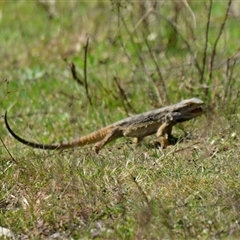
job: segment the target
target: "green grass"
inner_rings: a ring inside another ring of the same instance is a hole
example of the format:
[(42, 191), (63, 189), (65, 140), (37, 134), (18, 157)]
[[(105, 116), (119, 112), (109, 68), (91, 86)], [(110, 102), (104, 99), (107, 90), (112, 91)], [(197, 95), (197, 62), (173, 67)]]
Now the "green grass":
[[(143, 112), (188, 98), (199, 97), (205, 102), (206, 116), (175, 127), (174, 134), (183, 138), (182, 142), (163, 150), (152, 148), (150, 144), (154, 137), (148, 138), (137, 148), (127, 139), (120, 139), (108, 145), (97, 155), (92, 152), (90, 146), (59, 152), (46, 152), (29, 148), (19, 143), (8, 134), (2, 117), (0, 129), (1, 144), (0, 151), (0, 227), (10, 228), (19, 239), (46, 239), (53, 234), (70, 239), (234, 239), (240, 238), (239, 213), (240, 198), (239, 124), (239, 37), (239, 19), (229, 14), (213, 55), (214, 45), (225, 17), (228, 2), (213, 1), (207, 43), (206, 38), (210, 2), (189, 2), (196, 19), (196, 29), (193, 29), (193, 19), (184, 6), (176, 12), (173, 3), (158, 4), (152, 11), (142, 2), (108, 1), (83, 2), (79, 1), (56, 2), (57, 17), (49, 20), (47, 11), (34, 1), (0, 1), (1, 48), (0, 97), (1, 116), (7, 109), (11, 126), (19, 134), (28, 140), (47, 143), (66, 141), (86, 134), (130, 115)], [(92, 106), (86, 94), (86, 89), (74, 80), (67, 63), (74, 63), (80, 80), (84, 82), (84, 47), (89, 37), (87, 57), (87, 83)]]

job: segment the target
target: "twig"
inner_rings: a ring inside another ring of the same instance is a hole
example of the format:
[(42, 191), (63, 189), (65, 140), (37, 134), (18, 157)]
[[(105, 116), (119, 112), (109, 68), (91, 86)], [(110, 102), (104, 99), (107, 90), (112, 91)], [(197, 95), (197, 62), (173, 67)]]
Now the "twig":
[(64, 60), (67, 64), (71, 72), (73, 78), (79, 85), (84, 86), (84, 84), (77, 75), (76, 68), (75, 64), (72, 62), (69, 63), (66, 58), (65, 60), (64, 58)]
[[(226, 85), (224, 89), (224, 104), (226, 106), (225, 104), (227, 104), (227, 99), (230, 99), (232, 95), (231, 96), (232, 92), (231, 89), (233, 82), (233, 72), (235, 68), (236, 64), (236, 60), (234, 60), (230, 68), (231, 60), (232, 59), (228, 59), (227, 61), (226, 78), (227, 82), (226, 80)], [(228, 111), (231, 109), (227, 108)], [(236, 107), (236, 104), (235, 105)]]
[[(133, 37), (133, 33), (135, 30), (134, 28), (134, 31), (130, 31), (128, 27), (127, 26), (126, 22), (122, 16), (120, 16), (122, 22), (125, 28), (129, 35), (130, 40), (134, 46), (135, 45), (138, 49), (139, 51), (137, 52), (142, 52), (138, 44), (136, 44), (134, 39)], [(142, 66), (145, 71), (147, 78), (148, 79), (153, 82), (152, 80), (152, 76), (150, 76), (150, 75), (146, 69), (146, 65), (144, 60), (140, 53), (139, 55), (138, 56), (140, 62)], [(163, 89), (163, 92), (165, 92), (164, 96), (162, 96), (160, 90), (159, 92), (159, 88), (157, 86), (157, 91), (159, 99), (163, 105), (164, 104), (166, 103), (166, 93)], [(162, 87), (163, 86), (165, 86), (161, 72), (157, 65), (158, 70), (158, 74), (160, 74), (160, 79)], [(125, 46), (126, 45), (122, 44), (123, 49), (125, 50)], [(129, 59), (131, 59), (130, 58), (127, 53), (126, 53)], [(155, 82), (154, 85), (156, 86)], [(166, 88), (164, 87), (163, 87), (164, 89)], [(149, 45), (148, 47), (150, 48)]]
[(84, 85), (87, 97), (89, 101), (90, 105), (92, 105), (92, 101), (90, 96), (89, 93), (88, 89), (87, 74), (87, 55), (89, 42), (89, 38), (87, 38), (87, 41), (85, 46), (84, 47)]
[(139, 191), (142, 195), (149, 208), (150, 212), (151, 210), (151, 205), (147, 195), (145, 192), (136, 180), (136, 178), (131, 174), (133, 173), (129, 173), (130, 175), (130, 176), (137, 187)]
[(119, 90), (120, 96), (122, 100), (123, 98), (123, 106), (127, 114), (128, 114), (128, 110), (126, 109), (124, 101), (125, 102), (126, 102), (127, 105), (129, 109), (131, 109), (132, 112), (135, 113), (137, 112), (135, 110), (129, 102), (127, 98), (126, 94), (124, 90), (121, 86), (119, 82), (117, 77), (114, 77), (114, 79)]
[[(5, 144), (1, 137), (0, 136), (0, 140), (3, 146), (8, 153), (14, 163), (15, 162), (17, 165), (18, 163), (14, 157), (12, 155)], [(6, 78), (5, 82), (6, 84), (6, 93), (2, 99), (1, 98), (1, 102), (5, 99), (10, 92), (8, 90), (8, 86), (9, 82)]]
[(221, 36), (227, 20), (232, 0), (229, 0), (228, 5), (228, 6), (225, 16), (224, 21), (222, 23), (221, 27), (219, 31), (219, 33), (215, 41), (213, 48), (211, 57), (210, 62), (210, 67), (209, 80), (213, 79), (212, 78), (213, 65), (216, 54), (216, 50), (218, 42)]
[(8, 86), (9, 82), (6, 78), (5, 80), (6, 86), (6, 92), (2, 99), (1, 98), (0, 103), (3, 102), (3, 101), (7, 96), (10, 92), (9, 90), (8, 92)]
[(8, 149), (1, 137), (0, 136), (0, 140), (5, 149), (11, 158), (13, 162), (17, 164), (18, 166), (18, 164), (17, 160), (16, 160)]
[[(161, 70), (157, 61), (153, 54), (153, 53), (150, 46), (149, 47), (149, 43), (145, 35), (144, 38), (146, 45), (148, 48), (148, 50), (155, 65), (157, 73), (158, 73), (159, 79), (160, 87), (157, 86), (158, 92), (159, 90), (159, 95), (163, 96), (162, 103), (167, 104), (165, 103), (169, 104), (169, 98), (167, 92), (166, 86), (163, 78)], [(160, 90), (161, 88), (161, 92), (160, 94)]]
[(70, 70), (73, 78), (79, 85), (84, 86), (87, 97), (90, 104), (91, 105), (92, 105), (92, 101), (90, 96), (89, 93), (88, 89), (87, 74), (87, 55), (89, 42), (89, 38), (88, 38), (85, 46), (84, 47), (84, 76), (83, 81), (78, 77), (75, 64), (72, 62), (68, 63), (67, 59), (65, 59), (63, 60), (67, 63)]
[(206, 28), (205, 41), (204, 54), (202, 64), (202, 69), (200, 81), (201, 85), (203, 82), (204, 76), (206, 64), (207, 53), (207, 49), (209, 36), (209, 30), (211, 19), (210, 20), (211, 16), (212, 4), (212, 0), (210, 0), (210, 3), (208, 11), (207, 24)]

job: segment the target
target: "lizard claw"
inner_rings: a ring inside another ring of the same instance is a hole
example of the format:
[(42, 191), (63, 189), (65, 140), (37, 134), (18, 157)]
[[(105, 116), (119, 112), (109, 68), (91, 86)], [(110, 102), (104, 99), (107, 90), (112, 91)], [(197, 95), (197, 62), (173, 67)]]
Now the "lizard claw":
[(92, 149), (94, 153), (95, 152), (97, 155), (99, 153), (100, 149), (98, 146), (94, 145)]

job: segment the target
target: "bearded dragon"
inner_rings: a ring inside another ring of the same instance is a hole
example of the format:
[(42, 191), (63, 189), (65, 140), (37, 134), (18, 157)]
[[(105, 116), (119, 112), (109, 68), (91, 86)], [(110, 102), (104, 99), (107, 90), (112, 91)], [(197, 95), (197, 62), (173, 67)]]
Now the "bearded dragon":
[(168, 146), (174, 138), (172, 135), (172, 127), (178, 123), (187, 121), (203, 114), (204, 112), (202, 108), (203, 101), (197, 98), (192, 98), (190, 99), (184, 100), (176, 104), (160, 108), (123, 119), (87, 135), (68, 142), (56, 144), (42, 144), (28, 141), (17, 135), (11, 128), (7, 120), (7, 111), (5, 114), (5, 118), (4, 118), (6, 126), (10, 134), (18, 141), (30, 147), (46, 150), (59, 150), (77, 147), (95, 143), (93, 150), (98, 153), (100, 149), (104, 147), (108, 143), (120, 137), (131, 137), (138, 141), (142, 140), (145, 137), (156, 133), (157, 138), (162, 147), (164, 148)]

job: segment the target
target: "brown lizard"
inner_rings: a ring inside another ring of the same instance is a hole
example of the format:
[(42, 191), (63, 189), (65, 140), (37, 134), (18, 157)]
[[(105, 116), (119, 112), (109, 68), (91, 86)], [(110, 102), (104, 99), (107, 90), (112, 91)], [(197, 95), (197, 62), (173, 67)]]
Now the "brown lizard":
[(20, 137), (11, 129), (7, 120), (7, 111), (5, 114), (5, 123), (8, 130), (12, 136), (20, 142), (31, 147), (46, 150), (58, 150), (77, 147), (78, 146), (84, 146), (90, 144), (95, 143), (94, 147), (94, 151), (97, 152), (102, 148), (108, 143), (118, 138), (123, 137), (132, 137), (139, 141), (145, 137), (152, 134), (156, 133), (159, 142), (163, 148), (169, 145), (171, 141), (174, 137), (172, 135), (172, 127), (178, 123), (190, 120), (199, 116), (203, 114), (204, 112), (201, 106), (203, 105), (203, 101), (196, 98), (184, 100), (176, 104), (160, 108), (140, 114), (130, 117), (124, 119), (116, 122), (92, 133), (88, 135), (81, 137), (75, 140), (64, 143), (54, 144), (41, 144), (28, 141)]

